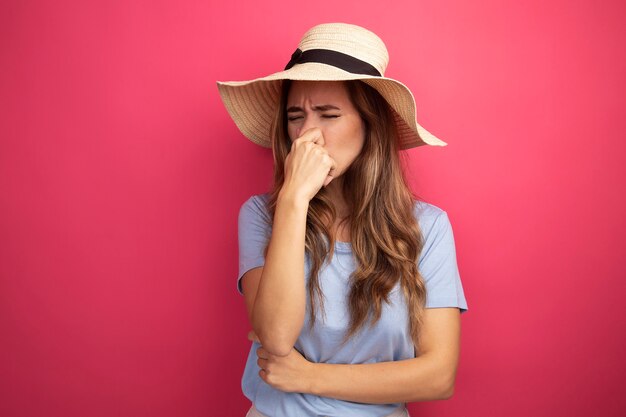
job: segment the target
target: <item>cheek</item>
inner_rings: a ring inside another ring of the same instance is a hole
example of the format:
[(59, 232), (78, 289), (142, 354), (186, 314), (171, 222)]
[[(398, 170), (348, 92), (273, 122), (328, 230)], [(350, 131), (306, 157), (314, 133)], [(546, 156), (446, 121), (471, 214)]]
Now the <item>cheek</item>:
[(341, 138), (343, 140), (335, 140), (329, 147), (329, 152), (343, 165), (349, 165), (354, 161), (361, 151), (364, 143), (364, 130), (359, 125), (355, 126), (351, 125), (345, 127), (339, 131), (333, 132), (333, 138), (337, 139)]
[(295, 137), (295, 128), (289, 124), (287, 126), (287, 131), (286, 131), (288, 138), (291, 142)]
[(359, 120), (359, 123), (355, 123), (350, 129), (349, 136), (351, 141), (350, 146), (355, 154), (359, 154), (364, 144), (365, 138), (365, 128), (363, 122)]

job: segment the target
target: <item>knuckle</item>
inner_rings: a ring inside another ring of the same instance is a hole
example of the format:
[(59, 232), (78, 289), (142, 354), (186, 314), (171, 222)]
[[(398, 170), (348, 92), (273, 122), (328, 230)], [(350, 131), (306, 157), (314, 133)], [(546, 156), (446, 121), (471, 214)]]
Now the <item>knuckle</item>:
[(295, 142), (295, 146), (298, 147), (304, 147), (306, 148), (310, 142), (306, 140), (306, 137), (302, 136), (304, 137), (298, 138)]

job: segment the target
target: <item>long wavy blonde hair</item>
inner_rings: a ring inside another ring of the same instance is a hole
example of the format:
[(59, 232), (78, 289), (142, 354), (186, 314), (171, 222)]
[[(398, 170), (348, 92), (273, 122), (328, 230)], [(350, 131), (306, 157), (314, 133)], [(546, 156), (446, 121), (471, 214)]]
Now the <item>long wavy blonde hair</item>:
[[(375, 89), (360, 81), (345, 81), (352, 102), (365, 124), (365, 140), (361, 152), (343, 175), (343, 194), (349, 208), (349, 216), (340, 222), (349, 222), (352, 249), (356, 268), (350, 276), (351, 284), (348, 303), (350, 316), (349, 328), (344, 338), (343, 344), (365, 325), (373, 312), (372, 326), (380, 319), (383, 301), (389, 303), (388, 294), (400, 280), (408, 311), (411, 335), (417, 354), (419, 343), (419, 330), (422, 324), (426, 294), (425, 284), (417, 266), (423, 243), (423, 237), (414, 213), (415, 200), (420, 198), (412, 193), (404, 176), (392, 110), (384, 99)], [(319, 284), (318, 275), (325, 259), (332, 259), (336, 239), (329, 226), (335, 224), (336, 210), (323, 186), (309, 204), (306, 225), (305, 250), (311, 258), (311, 268), (307, 291), (310, 302), (310, 327), (316, 323), (315, 307), (317, 299), (324, 314), (324, 296)], [(284, 182), (284, 162), (292, 146), (287, 133), (286, 105), (291, 81), (286, 79), (282, 83), (279, 107), (272, 124), (271, 135), (274, 163), (274, 182), (268, 205), (270, 217), (273, 221), (279, 192)], [(266, 257), (269, 241), (265, 248)]]

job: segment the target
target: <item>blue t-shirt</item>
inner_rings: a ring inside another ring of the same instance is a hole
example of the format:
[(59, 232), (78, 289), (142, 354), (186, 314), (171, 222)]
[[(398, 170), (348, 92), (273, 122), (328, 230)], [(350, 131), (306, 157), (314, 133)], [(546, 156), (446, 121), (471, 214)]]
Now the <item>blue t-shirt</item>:
[[(318, 301), (316, 305), (316, 321), (313, 331), (309, 330), (309, 316), (310, 304), (307, 295), (304, 326), (294, 346), (308, 361), (339, 364), (359, 364), (402, 360), (416, 357), (409, 329), (408, 315), (400, 283), (389, 294), (391, 304), (383, 303), (381, 319), (371, 328), (368, 321), (345, 345), (340, 346), (349, 323), (349, 314), (346, 302), (349, 292), (349, 275), (356, 268), (350, 242), (336, 242), (334, 255), (330, 264), (323, 264), (319, 273), (319, 282), (324, 295), (326, 318), (324, 323)], [(424, 236), (425, 243), (417, 265), (426, 284), (426, 307), (458, 307), (462, 313), (468, 310), (457, 265), (453, 232), (446, 212), (431, 204), (416, 200), (415, 214)], [(368, 417), (385, 416), (404, 404), (400, 403), (384, 404), (369, 404), (299, 393), (288, 393), (275, 389), (263, 381), (259, 375), (256, 351), (260, 344), (252, 341), (242, 380), (243, 393), (261, 413), (271, 417), (315, 416)], [(241, 207), (238, 220), (239, 256), (239, 274), (236, 287), (242, 296), (241, 277), (250, 269), (264, 265), (263, 249), (271, 235), (271, 221), (266, 206), (269, 197), (267, 193), (250, 197)], [(305, 288), (310, 272), (311, 264), (308, 254), (305, 254)]]

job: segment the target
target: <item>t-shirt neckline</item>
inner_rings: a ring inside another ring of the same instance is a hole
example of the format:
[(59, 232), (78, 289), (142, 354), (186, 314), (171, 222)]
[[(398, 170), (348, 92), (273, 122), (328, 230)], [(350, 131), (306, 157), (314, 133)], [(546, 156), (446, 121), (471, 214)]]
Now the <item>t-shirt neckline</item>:
[(335, 250), (337, 250), (343, 252), (351, 252), (352, 248), (351, 242), (335, 241)]

